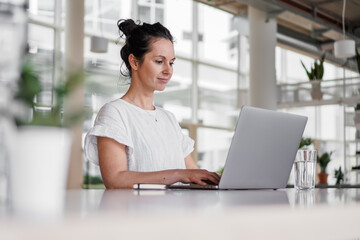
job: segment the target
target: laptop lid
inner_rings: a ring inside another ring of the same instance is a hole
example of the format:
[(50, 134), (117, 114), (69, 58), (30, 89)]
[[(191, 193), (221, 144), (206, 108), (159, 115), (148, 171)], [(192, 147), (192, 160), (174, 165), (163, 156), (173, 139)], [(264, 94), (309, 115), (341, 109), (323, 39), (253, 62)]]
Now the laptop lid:
[(248, 106), (242, 106), (226, 161), (221, 179), (219, 185), (219, 189), (232, 189), (285, 188), (287, 184), (288, 180), (295, 158), (307, 121), (307, 117), (257, 108)]

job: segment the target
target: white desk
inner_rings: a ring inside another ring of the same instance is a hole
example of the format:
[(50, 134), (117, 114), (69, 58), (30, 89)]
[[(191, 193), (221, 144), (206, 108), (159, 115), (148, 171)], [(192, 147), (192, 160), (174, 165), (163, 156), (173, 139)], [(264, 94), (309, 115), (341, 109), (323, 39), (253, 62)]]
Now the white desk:
[(108, 239), (237, 239), (360, 239), (360, 189), (317, 189), (310, 191), (297, 191), (293, 189), (276, 190), (230, 191), (198, 190), (113, 190), (109, 191), (99, 190), (72, 190), (67, 192), (66, 202), (63, 214), (60, 218), (55, 220), (23, 219), (8, 213), (0, 215), (0, 233), (1, 239)]

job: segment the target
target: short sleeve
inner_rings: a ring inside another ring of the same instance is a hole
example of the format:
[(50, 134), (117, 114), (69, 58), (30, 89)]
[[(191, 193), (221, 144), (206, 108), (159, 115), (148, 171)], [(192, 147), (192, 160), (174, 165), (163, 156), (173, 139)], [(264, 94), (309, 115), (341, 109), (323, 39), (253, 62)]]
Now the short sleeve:
[[(182, 145), (183, 155), (185, 159), (189, 154), (193, 152), (194, 148), (194, 140), (189, 137), (185, 135), (181, 132), (182, 136)], [(181, 131), (181, 128), (180, 129)]]
[(194, 145), (195, 141), (188, 136), (184, 134), (181, 128), (174, 115), (175, 114), (173, 114), (169, 112), (171, 116), (172, 120), (177, 132), (178, 137), (180, 140), (180, 141), (184, 159), (185, 158), (194, 150)]
[(100, 110), (96, 118), (94, 125), (88, 132), (85, 138), (84, 150), (86, 159), (98, 165), (99, 164), (98, 160), (97, 137), (107, 137), (113, 139), (118, 142), (127, 146), (127, 154), (131, 154), (133, 151), (133, 143), (130, 135), (127, 128), (127, 122), (124, 116), (120, 112), (117, 108), (108, 103), (103, 106)]

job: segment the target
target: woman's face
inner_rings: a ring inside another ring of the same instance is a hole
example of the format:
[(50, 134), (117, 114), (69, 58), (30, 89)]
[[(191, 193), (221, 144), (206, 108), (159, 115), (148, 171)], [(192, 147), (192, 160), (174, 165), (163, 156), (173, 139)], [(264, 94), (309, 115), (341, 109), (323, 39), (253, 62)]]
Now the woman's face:
[(154, 41), (151, 46), (151, 51), (145, 54), (144, 61), (140, 64), (138, 68), (135, 72), (144, 88), (150, 91), (154, 91), (156, 90), (161, 91), (165, 89), (166, 85), (172, 77), (173, 71), (173, 64), (175, 60), (174, 53), (174, 49), (173, 45), (171, 41), (163, 38), (161, 38)]

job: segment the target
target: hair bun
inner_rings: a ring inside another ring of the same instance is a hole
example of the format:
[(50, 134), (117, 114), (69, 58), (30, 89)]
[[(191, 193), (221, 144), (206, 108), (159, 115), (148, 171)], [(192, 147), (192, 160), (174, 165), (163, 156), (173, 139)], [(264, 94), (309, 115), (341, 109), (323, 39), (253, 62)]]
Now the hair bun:
[(134, 29), (138, 28), (138, 25), (131, 19), (120, 19), (119, 21), (118, 19), (117, 25), (119, 29), (123, 34), (120, 36), (125, 35), (127, 39), (131, 34)]
[(132, 68), (130, 64), (129, 59), (130, 54), (134, 55), (137, 61), (141, 63), (143, 62), (145, 54), (152, 50), (152, 45), (156, 39), (164, 39), (168, 40), (173, 44), (173, 38), (171, 34), (168, 29), (159, 23), (152, 24), (142, 23), (139, 21), (135, 21), (131, 19), (121, 19), (117, 21), (117, 25), (119, 29), (120, 38), (124, 38), (125, 41), (123, 46), (120, 51), (120, 55), (122, 59), (124, 64), (126, 65), (126, 69), (121, 66), (120, 71), (123, 76), (132, 78)]

